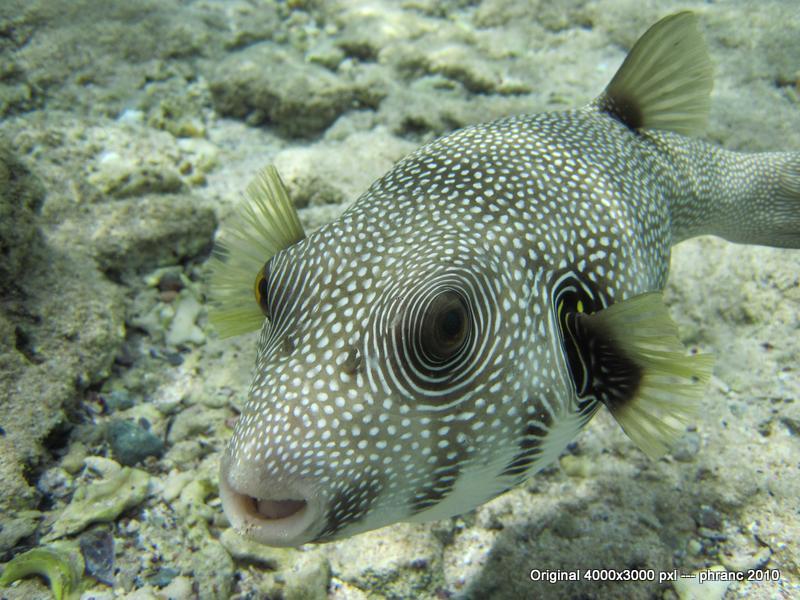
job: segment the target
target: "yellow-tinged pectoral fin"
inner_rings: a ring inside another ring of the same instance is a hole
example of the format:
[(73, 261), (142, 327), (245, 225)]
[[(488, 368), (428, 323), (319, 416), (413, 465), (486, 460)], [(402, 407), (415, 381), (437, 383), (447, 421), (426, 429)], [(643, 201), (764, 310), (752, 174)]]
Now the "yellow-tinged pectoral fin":
[(664, 454), (675, 439), (680, 436), (698, 412), (698, 406), (712, 373), (713, 357), (703, 354), (689, 355), (677, 335), (677, 328), (669, 315), (660, 293), (654, 292), (637, 296), (615, 304), (592, 315), (574, 314), (568, 325), (570, 335), (590, 365), (592, 376), (591, 393), (607, 407), (626, 433), (639, 448), (651, 457), (658, 457)]
[(253, 294), (254, 282), (259, 271), (270, 258), (280, 251), (302, 240), (305, 235), (296, 210), (275, 167), (271, 165), (263, 169), (249, 185), (246, 190), (246, 199), (231, 220), (222, 230), (216, 242), (211, 261), (210, 294), (212, 307), (209, 313), (210, 320), (222, 337), (230, 337), (258, 329), (264, 323), (264, 317)]

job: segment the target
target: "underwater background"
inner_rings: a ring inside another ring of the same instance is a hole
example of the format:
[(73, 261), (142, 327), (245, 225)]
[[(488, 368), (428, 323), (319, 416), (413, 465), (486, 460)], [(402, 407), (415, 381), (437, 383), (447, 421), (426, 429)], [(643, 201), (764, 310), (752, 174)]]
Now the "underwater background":
[[(271, 162), (280, 170), (307, 232), (334, 218), (401, 156), (455, 128), (508, 115), (578, 107), (598, 96), (638, 36), (661, 17), (681, 9), (697, 11), (715, 68), (708, 139), (737, 150), (800, 150), (800, 6), (795, 0), (694, 2), (623, 0), (529, 0), (150, 1), (0, 0), (0, 564), (29, 553), (27, 562), (7, 563), (0, 584), (8, 584), (26, 569), (49, 574), (56, 590), (92, 598), (336, 598), (800, 598), (800, 251), (734, 245), (707, 236), (675, 246), (666, 297), (684, 343), (718, 357), (699, 420), (663, 460), (649, 461), (601, 410), (559, 461), (527, 483), (463, 516), (430, 524), (399, 524), (331, 544), (283, 550), (254, 545), (234, 535), (221, 511), (217, 485), (219, 459), (250, 385), (258, 333), (221, 341), (207, 322), (207, 261), (218, 225), (227, 221), (254, 173)], [(706, 571), (709, 567), (748, 574), (751, 580), (698, 585), (696, 579), (658, 582), (659, 573)], [(0, 588), (2, 599), (51, 598), (45, 580), (34, 576)], [(600, 580), (547, 582), (551, 574), (591, 570), (609, 570)], [(643, 569), (656, 573), (645, 581), (609, 581)]]

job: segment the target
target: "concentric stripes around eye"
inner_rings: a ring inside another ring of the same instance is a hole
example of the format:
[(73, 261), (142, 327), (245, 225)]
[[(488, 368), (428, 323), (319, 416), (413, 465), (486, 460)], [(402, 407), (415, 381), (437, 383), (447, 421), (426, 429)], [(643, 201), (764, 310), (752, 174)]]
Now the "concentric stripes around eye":
[[(490, 279), (477, 270), (452, 267), (447, 271), (404, 289), (400, 288), (396, 292), (389, 290), (385, 295), (390, 301), (375, 308), (370, 325), (370, 335), (365, 337), (367, 352), (375, 356), (386, 357), (383, 361), (375, 363), (375, 373), (368, 371), (368, 376), (388, 380), (393, 388), (401, 390), (404, 396), (418, 399), (418, 409), (439, 410), (449, 408), (449, 402), (458, 395), (469, 389), (491, 361), (497, 346), (497, 336), (500, 326), (497, 304), (497, 291)], [(468, 331), (462, 347), (449, 360), (437, 362), (430, 359), (421, 348), (420, 343), (425, 312), (439, 295), (444, 293), (456, 294), (464, 302)]]

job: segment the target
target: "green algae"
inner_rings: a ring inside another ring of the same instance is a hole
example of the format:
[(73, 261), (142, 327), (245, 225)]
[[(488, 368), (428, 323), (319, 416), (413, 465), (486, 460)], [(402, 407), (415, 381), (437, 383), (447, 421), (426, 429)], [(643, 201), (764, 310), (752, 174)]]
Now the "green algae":
[(148, 492), (150, 476), (142, 470), (125, 467), (106, 479), (77, 489), (70, 503), (54, 524), (52, 530), (45, 538), (51, 540), (79, 532), (92, 523), (113, 521), (124, 511), (141, 503), (146, 497)]
[(80, 596), (83, 578), (84, 566), (84, 560), (77, 543), (62, 541), (35, 548), (17, 556), (7, 564), (0, 578), (0, 587), (6, 587), (18, 580), (33, 575), (38, 575), (48, 580), (52, 592), (56, 600), (69, 600)]

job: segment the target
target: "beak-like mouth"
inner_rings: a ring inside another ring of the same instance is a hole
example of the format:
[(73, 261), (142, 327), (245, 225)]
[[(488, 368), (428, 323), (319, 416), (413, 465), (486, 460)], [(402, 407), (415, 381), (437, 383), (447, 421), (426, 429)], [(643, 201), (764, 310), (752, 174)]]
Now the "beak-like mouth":
[(232, 486), (224, 466), (220, 474), (220, 494), (224, 512), (234, 528), (243, 535), (265, 545), (276, 546), (297, 546), (312, 541), (315, 536), (316, 525), (322, 512), (320, 500), (295, 489), (271, 490), (271, 498), (258, 498), (238, 491)]

